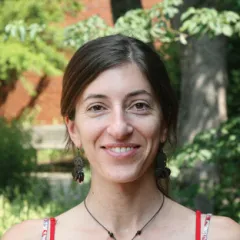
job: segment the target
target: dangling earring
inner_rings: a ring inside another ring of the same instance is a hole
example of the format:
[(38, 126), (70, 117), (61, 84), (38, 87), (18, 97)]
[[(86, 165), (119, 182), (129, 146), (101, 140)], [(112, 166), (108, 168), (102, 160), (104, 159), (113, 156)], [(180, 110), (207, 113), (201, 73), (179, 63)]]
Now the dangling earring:
[(163, 151), (162, 148), (158, 154), (157, 153), (156, 165), (155, 174), (157, 179), (160, 178), (168, 178), (170, 176), (171, 172), (171, 170), (170, 169), (166, 167), (166, 163), (167, 159), (166, 155)]
[(81, 156), (80, 155), (80, 150), (81, 149), (77, 148), (77, 152), (78, 152), (76, 157), (75, 157), (73, 161), (74, 161), (74, 168), (72, 174), (74, 180), (80, 183), (82, 183), (84, 180), (84, 174), (83, 170), (84, 166), (84, 162)]

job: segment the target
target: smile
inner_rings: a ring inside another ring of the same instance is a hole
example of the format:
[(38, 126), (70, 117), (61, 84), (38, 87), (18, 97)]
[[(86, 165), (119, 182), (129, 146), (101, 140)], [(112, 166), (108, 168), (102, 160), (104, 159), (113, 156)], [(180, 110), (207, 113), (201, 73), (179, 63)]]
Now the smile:
[(140, 146), (136, 144), (110, 144), (105, 146), (101, 148), (104, 149), (105, 152), (113, 157), (122, 158), (130, 157), (134, 155), (135, 155), (138, 150)]
[(129, 152), (129, 151), (133, 150), (133, 147), (113, 147), (115, 148), (110, 148), (109, 150), (114, 152), (117, 153)]

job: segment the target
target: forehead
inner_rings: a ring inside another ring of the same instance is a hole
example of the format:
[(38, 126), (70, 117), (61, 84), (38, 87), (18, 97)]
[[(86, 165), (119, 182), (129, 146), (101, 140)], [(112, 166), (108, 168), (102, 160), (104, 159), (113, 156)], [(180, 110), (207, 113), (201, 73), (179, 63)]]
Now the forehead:
[(149, 82), (143, 73), (142, 73), (137, 65), (132, 63), (127, 63), (107, 70), (101, 73), (94, 81), (89, 84), (83, 92), (82, 97), (83, 98), (87, 97), (90, 94), (103, 94), (111, 96), (123, 96), (129, 92), (141, 90), (145, 90), (152, 94), (152, 90), (151, 86)]

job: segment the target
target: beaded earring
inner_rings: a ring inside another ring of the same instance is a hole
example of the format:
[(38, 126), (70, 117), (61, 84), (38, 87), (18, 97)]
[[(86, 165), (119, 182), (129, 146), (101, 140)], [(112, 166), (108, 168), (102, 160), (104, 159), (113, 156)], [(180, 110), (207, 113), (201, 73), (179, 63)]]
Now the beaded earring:
[(84, 180), (84, 170), (83, 172), (84, 165), (84, 161), (81, 156), (80, 154), (80, 150), (81, 149), (77, 148), (77, 156), (74, 158), (73, 162), (74, 160), (74, 168), (72, 173), (73, 179), (79, 183), (82, 183)]
[(157, 179), (162, 178), (162, 179), (167, 178), (170, 176), (171, 172), (171, 170), (170, 169), (166, 167), (166, 163), (167, 159), (166, 155), (163, 151), (162, 148), (158, 154), (157, 153), (156, 164), (155, 175)]

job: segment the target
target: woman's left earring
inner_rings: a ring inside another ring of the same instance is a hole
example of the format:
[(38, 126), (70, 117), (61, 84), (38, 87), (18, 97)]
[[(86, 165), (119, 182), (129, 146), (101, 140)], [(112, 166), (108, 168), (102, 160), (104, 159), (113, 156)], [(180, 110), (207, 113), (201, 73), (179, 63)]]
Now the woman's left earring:
[(160, 179), (169, 178), (170, 174), (171, 174), (171, 170), (170, 169), (166, 167), (167, 157), (165, 153), (164, 153), (162, 149), (161, 149), (159, 153), (157, 154), (156, 165), (155, 174), (157, 179), (162, 178)]
[(77, 152), (78, 152), (76, 157), (75, 157), (73, 161), (74, 161), (74, 168), (72, 173), (73, 179), (79, 183), (82, 183), (84, 180), (84, 170), (83, 172), (84, 165), (84, 161), (81, 156), (80, 154), (80, 150), (81, 149), (77, 148)]

